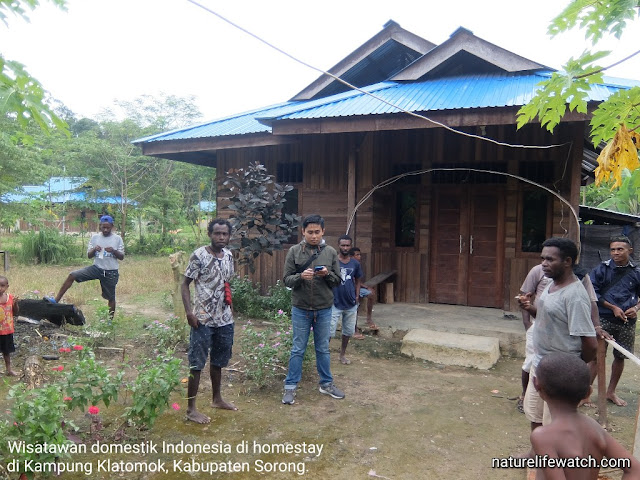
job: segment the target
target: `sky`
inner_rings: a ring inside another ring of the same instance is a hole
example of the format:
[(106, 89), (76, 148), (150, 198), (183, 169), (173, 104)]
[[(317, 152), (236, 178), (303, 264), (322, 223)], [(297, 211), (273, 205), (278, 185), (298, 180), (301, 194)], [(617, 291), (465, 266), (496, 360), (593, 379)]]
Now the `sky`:
[[(20, 61), (48, 91), (80, 117), (96, 118), (103, 109), (113, 107), (114, 100), (129, 101), (142, 95), (193, 97), (206, 121), (288, 100), (318, 77), (319, 73), (270, 48), (187, 0), (69, 0), (67, 11), (61, 11), (41, 0), (45, 4), (30, 14), (31, 22), (10, 18), (8, 27), (0, 23), (0, 52), (8, 59)], [(380, 31), (388, 20), (393, 20), (405, 29), (436, 44), (442, 43), (460, 26), (472, 31), (475, 35), (519, 55), (553, 68), (560, 68), (571, 57), (577, 57), (590, 45), (579, 30), (551, 39), (546, 32), (551, 19), (568, 4), (568, 0), (538, 0), (531, 2), (516, 0), (458, 0), (454, 2), (427, 0), (325, 0), (318, 2), (299, 0), (197, 0), (203, 5), (316, 68), (327, 70)], [(640, 21), (628, 26), (621, 40), (608, 40), (597, 48), (614, 51), (606, 65), (626, 57), (640, 46)], [(640, 56), (606, 73), (612, 76), (640, 79)]]

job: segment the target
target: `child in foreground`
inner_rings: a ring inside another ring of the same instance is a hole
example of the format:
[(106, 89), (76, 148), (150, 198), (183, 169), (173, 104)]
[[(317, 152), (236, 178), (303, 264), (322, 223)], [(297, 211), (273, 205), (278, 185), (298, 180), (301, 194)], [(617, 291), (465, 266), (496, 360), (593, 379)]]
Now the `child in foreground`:
[(14, 316), (17, 316), (19, 312), (18, 307), (17, 298), (7, 292), (9, 285), (8, 279), (4, 276), (0, 276), (0, 350), (3, 356), (6, 368), (6, 374), (9, 376), (17, 376), (16, 372), (12, 370), (10, 354), (14, 352), (15, 348), (13, 340), (14, 326)]
[(538, 469), (536, 478), (549, 480), (566, 479), (586, 479), (597, 480), (603, 456), (609, 459), (628, 459), (627, 465), (620, 465), (624, 473), (622, 479), (640, 479), (640, 463), (601, 426), (593, 419), (577, 411), (578, 404), (591, 393), (589, 368), (578, 356), (560, 352), (547, 355), (540, 361), (534, 380), (534, 385), (548, 405), (552, 420), (550, 424), (536, 428), (531, 434), (531, 443), (535, 454), (539, 457), (548, 456), (549, 459), (565, 459), (573, 461), (579, 459), (585, 463), (589, 462), (593, 464), (579, 468), (546, 467)]

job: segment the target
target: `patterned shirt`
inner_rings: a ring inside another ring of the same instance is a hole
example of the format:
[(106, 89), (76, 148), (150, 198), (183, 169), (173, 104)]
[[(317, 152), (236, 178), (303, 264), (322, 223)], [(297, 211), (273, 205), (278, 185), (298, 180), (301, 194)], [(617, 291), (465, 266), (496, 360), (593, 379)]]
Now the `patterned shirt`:
[(14, 333), (13, 305), (14, 300), (14, 296), (7, 293), (7, 299), (6, 303), (0, 303), (0, 335), (8, 335)]
[(222, 248), (223, 258), (218, 258), (204, 246), (194, 251), (189, 260), (184, 276), (190, 278), (194, 281), (195, 289), (195, 300), (194, 313), (201, 324), (211, 327), (221, 327), (233, 323), (232, 308), (224, 302), (225, 287), (224, 283), (230, 281), (234, 273), (234, 267), (232, 254), (227, 248)]

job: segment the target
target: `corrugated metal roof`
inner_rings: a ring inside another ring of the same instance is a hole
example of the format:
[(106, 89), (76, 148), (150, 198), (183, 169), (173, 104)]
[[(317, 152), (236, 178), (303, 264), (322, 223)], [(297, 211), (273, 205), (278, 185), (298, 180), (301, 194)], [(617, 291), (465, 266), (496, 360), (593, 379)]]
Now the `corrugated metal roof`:
[(284, 103), (273, 105), (258, 109), (210, 121), (195, 125), (141, 138), (133, 141), (133, 143), (140, 143), (158, 141), (191, 139), (262, 133), (271, 133), (271, 128), (257, 121), (256, 119), (263, 116), (276, 116), (285, 111), (284, 108), (293, 105), (298, 105), (305, 102), (284, 102)]
[[(300, 105), (293, 112), (280, 115), (274, 118), (279, 120), (290, 119), (306, 119), (386, 114), (391, 114), (406, 110), (413, 112), (421, 112), (481, 108), (520, 106), (524, 105), (534, 96), (539, 84), (548, 75), (534, 73), (525, 75), (519, 74), (489, 74), (442, 78), (412, 83), (384, 82), (368, 88), (388, 104), (361, 93), (350, 97), (337, 99), (333, 97), (325, 98), (322, 106)], [(605, 85), (594, 85), (588, 95), (588, 101), (603, 101), (620, 88), (615, 86)]]
[[(381, 82), (362, 89), (374, 94), (393, 105), (388, 104), (359, 91), (354, 90), (314, 100), (283, 103), (220, 119), (135, 140), (135, 143), (242, 135), (271, 132), (270, 124), (274, 121), (283, 120), (331, 118), (399, 113), (403, 110), (418, 112), (480, 108), (517, 107), (524, 105), (534, 96), (540, 82), (549, 76), (550, 72), (529, 73), (499, 73), (440, 78), (419, 82)], [(635, 81), (618, 79), (605, 79), (605, 84), (593, 86), (588, 95), (588, 101), (604, 101), (614, 92), (640, 83)]]

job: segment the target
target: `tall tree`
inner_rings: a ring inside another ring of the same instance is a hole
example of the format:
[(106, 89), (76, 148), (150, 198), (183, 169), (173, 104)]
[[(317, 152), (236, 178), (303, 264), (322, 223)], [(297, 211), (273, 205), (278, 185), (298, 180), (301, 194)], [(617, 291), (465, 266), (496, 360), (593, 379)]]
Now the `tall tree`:
[[(612, 180), (613, 189), (622, 185), (624, 169), (633, 170), (639, 167), (638, 150), (640, 146), (640, 86), (620, 90), (601, 103), (593, 113), (591, 124), (592, 143), (597, 146), (602, 142), (607, 142), (598, 159), (599, 166), (596, 170), (596, 184)], [(587, 114), (587, 93), (592, 85), (603, 81), (603, 73), (609, 68), (639, 54), (640, 50), (630, 53), (621, 61), (605, 67), (598, 65), (612, 52), (587, 50), (577, 59), (571, 58), (564, 66), (562, 72), (554, 72), (547, 81), (542, 82), (538, 94), (526, 105), (521, 108), (518, 115), (518, 128), (537, 117), (543, 126), (552, 131), (568, 110)], [(573, 0), (550, 24), (548, 31), (552, 36), (576, 27), (584, 29), (586, 39), (590, 40), (594, 49), (605, 34), (610, 34), (620, 39), (629, 21), (638, 19), (640, 12), (640, 0)]]
[[(7, 59), (0, 51), (0, 114), (13, 116), (23, 129), (31, 122), (35, 122), (44, 132), (49, 132), (56, 127), (62, 131), (67, 131), (67, 125), (54, 111), (47, 100), (45, 91), (40, 83), (28, 73), (25, 66), (18, 61)], [(8, 17), (11, 13), (28, 21), (28, 10), (33, 10), (41, 4), (38, 0), (0, 0), (0, 18), (6, 26)], [(48, 0), (64, 10), (66, 5), (66, 0)]]

